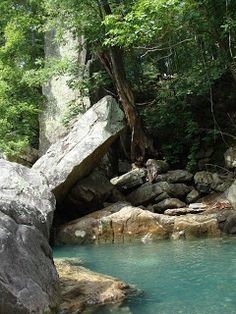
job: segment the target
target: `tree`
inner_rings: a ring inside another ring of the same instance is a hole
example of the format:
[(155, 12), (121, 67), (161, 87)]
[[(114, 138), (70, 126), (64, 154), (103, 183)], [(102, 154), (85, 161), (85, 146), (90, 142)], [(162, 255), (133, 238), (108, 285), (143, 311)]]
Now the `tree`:
[(9, 155), (19, 154), (28, 144), (37, 145), (38, 129), (38, 108), (42, 100), (40, 89), (29, 86), (24, 79), (24, 74), (29, 70), (36, 67), (35, 60), (43, 54), (43, 37), (38, 28), (42, 25), (42, 16), (40, 7), (37, 2), (28, 0), (16, 1), (5, 0), (0, 3), (1, 20), (0, 25), (0, 149)]
[[(119, 10), (123, 9), (124, 5), (123, 1), (108, 1), (104, 0), (100, 1), (71, 1), (46, 1), (45, 6), (54, 24), (50, 24), (50, 27), (55, 26), (58, 30), (58, 26), (63, 20), (63, 24), (62, 28), (70, 28), (76, 35), (81, 34), (85, 35), (88, 44), (93, 51), (104, 66), (107, 72), (110, 76), (115, 86), (126, 116), (128, 124), (131, 130), (131, 157), (132, 161), (139, 160), (143, 160), (145, 155), (145, 135), (135, 107), (135, 98), (131, 87), (127, 79), (124, 63), (122, 48), (117, 45), (104, 46), (104, 41), (106, 34), (106, 28), (104, 22), (106, 18), (112, 14), (112, 9)], [(128, 3), (133, 1), (127, 1)]]

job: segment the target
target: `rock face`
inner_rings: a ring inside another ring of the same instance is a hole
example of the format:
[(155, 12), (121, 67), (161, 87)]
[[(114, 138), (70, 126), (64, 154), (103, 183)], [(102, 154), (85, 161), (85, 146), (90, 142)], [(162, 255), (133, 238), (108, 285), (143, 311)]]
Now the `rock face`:
[(112, 207), (101, 210), (61, 226), (58, 232), (57, 239), (57, 244), (73, 244), (96, 243), (112, 243), (140, 241), (144, 243), (168, 238), (177, 239), (189, 239), (199, 237), (219, 237), (222, 233), (231, 234), (236, 234), (236, 214), (225, 197), (218, 195), (208, 203), (195, 203), (190, 207), (170, 209), (166, 210), (163, 214), (154, 213), (150, 211), (128, 205), (125, 203), (121, 203), (112, 209)]
[(1, 173), (0, 174), (0, 258), (1, 262), (0, 273), (0, 313), (15, 314), (40, 313), (38, 314), (56, 313), (59, 305), (59, 283), (58, 276), (53, 264), (51, 248), (48, 243), (49, 234), (52, 221), (55, 204), (55, 200), (46, 183), (46, 179), (37, 172), (20, 165), (14, 164), (1, 159), (0, 164)]
[(80, 179), (89, 174), (89, 173), (98, 163), (101, 158), (106, 152), (111, 143), (117, 138), (120, 132), (124, 127), (124, 115), (117, 103), (112, 97), (106, 96), (86, 112), (74, 125), (70, 133), (58, 141), (49, 148), (46, 154), (42, 157), (34, 164), (33, 168), (43, 173), (48, 180), (49, 186), (59, 201), (63, 199), (70, 188)]
[(62, 313), (78, 314), (90, 305), (101, 305), (109, 303), (120, 302), (124, 301), (129, 295), (137, 295), (138, 291), (129, 285), (115, 278), (97, 273), (91, 271), (81, 266), (78, 266), (78, 261), (67, 259), (66, 260), (60, 259), (56, 259), (55, 262), (60, 278), (62, 294), (62, 300), (61, 309)]
[(68, 244), (72, 243), (76, 244), (87, 243), (107, 243), (136, 241), (145, 240), (147, 237), (153, 239), (162, 239), (167, 238), (170, 231), (170, 225), (174, 223), (174, 218), (163, 215), (155, 214), (149, 211), (136, 207), (128, 206), (124, 204), (120, 210), (114, 213), (109, 212), (102, 210), (77, 220), (61, 227), (57, 236), (58, 244)]
[[(71, 103), (82, 109), (86, 109), (90, 106), (89, 97), (81, 97), (79, 91), (73, 89), (68, 86), (67, 82), (73, 78), (66, 74), (65, 75), (53, 76), (43, 87), (43, 94), (47, 97), (47, 102), (39, 118), (40, 131), (39, 146), (40, 157), (45, 153), (51, 144), (56, 142), (60, 136), (67, 132), (67, 131), (63, 123), (63, 119), (70, 109)], [(73, 38), (73, 35), (69, 32), (65, 32), (63, 36), (63, 43), (55, 43), (55, 37), (56, 33), (54, 29), (46, 33), (45, 38), (45, 57), (47, 61), (51, 58), (61, 60), (65, 58), (71, 62), (78, 62), (83, 70), (86, 68), (86, 49), (82, 49), (82, 51), (78, 52), (78, 46), (85, 43), (83, 37), (77, 38)], [(78, 81), (82, 78), (78, 75)]]

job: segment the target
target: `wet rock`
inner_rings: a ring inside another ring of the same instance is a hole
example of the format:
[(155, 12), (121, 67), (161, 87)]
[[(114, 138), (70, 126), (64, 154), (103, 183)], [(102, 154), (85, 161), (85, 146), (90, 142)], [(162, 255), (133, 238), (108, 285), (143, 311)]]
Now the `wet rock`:
[(113, 178), (110, 181), (115, 187), (120, 188), (120, 189), (125, 191), (132, 188), (142, 185), (145, 181), (146, 173), (146, 169), (142, 168), (136, 168), (126, 173), (121, 176)]
[(169, 166), (167, 162), (162, 160), (148, 159), (146, 163), (147, 171), (148, 175), (148, 181), (151, 182), (155, 182), (156, 179), (159, 174), (164, 173), (169, 169)]
[(67, 193), (76, 182), (89, 174), (91, 170), (95, 167), (111, 145), (119, 135), (124, 126), (124, 115), (117, 103), (112, 97), (106, 96), (86, 112), (73, 126), (69, 134), (60, 139), (48, 149), (45, 155), (40, 158), (34, 165), (33, 168), (42, 172), (47, 179), (50, 187), (59, 202), (63, 200)]
[(37, 172), (20, 165), (6, 161), (1, 158), (0, 163), (1, 174), (0, 172), (0, 258), (1, 262), (0, 273), (0, 313), (15, 314), (40, 313), (38, 314), (53, 313), (57, 311), (59, 303), (59, 282), (57, 274), (52, 261), (52, 252), (48, 242), (49, 234), (55, 207), (55, 200), (50, 190), (44, 177)]
[(113, 277), (93, 272), (81, 266), (78, 266), (78, 262), (71, 260), (55, 259), (55, 264), (60, 277), (62, 296), (61, 309), (62, 313), (76, 314), (82, 312), (87, 307), (93, 305), (101, 305), (110, 303), (123, 302), (128, 296), (140, 294), (140, 291), (129, 285)]
[(159, 213), (163, 213), (166, 209), (177, 208), (185, 207), (186, 205), (186, 204), (178, 199), (174, 198), (168, 198), (158, 203), (153, 205), (154, 211)]

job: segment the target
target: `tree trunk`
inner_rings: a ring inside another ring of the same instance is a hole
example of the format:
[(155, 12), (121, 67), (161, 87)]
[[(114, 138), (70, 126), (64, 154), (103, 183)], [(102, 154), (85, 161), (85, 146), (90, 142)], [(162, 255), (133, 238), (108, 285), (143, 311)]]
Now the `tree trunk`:
[[(144, 160), (146, 147), (146, 138), (139, 118), (135, 106), (134, 94), (127, 80), (125, 70), (123, 58), (123, 53), (121, 49), (116, 46), (112, 46), (114, 47), (109, 47), (105, 53), (98, 53), (98, 57), (105, 67), (113, 82), (115, 86), (126, 116), (129, 126), (131, 130), (131, 160), (141, 162)], [(110, 15), (112, 12), (107, 0), (103, 0), (103, 5), (102, 5), (105, 15)]]

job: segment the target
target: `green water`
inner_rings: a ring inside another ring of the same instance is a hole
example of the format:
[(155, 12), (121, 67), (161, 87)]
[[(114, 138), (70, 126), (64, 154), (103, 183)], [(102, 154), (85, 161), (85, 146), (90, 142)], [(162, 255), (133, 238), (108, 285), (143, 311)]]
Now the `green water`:
[(127, 245), (117, 245), (95, 246), (80, 247), (76, 246), (71, 247), (55, 248), (54, 253), (54, 257), (81, 257), (85, 262), (85, 266), (95, 271), (111, 275), (133, 284), (144, 291), (144, 295), (137, 297), (132, 297), (123, 305), (109, 306), (95, 309), (89, 313), (105, 314), (108, 313), (159, 314), (163, 313), (168, 314), (184, 313), (193, 314), (211, 314), (222, 313), (220, 314), (236, 313), (236, 239), (206, 239), (208, 240), (184, 241), (160, 241), (159, 243)]

